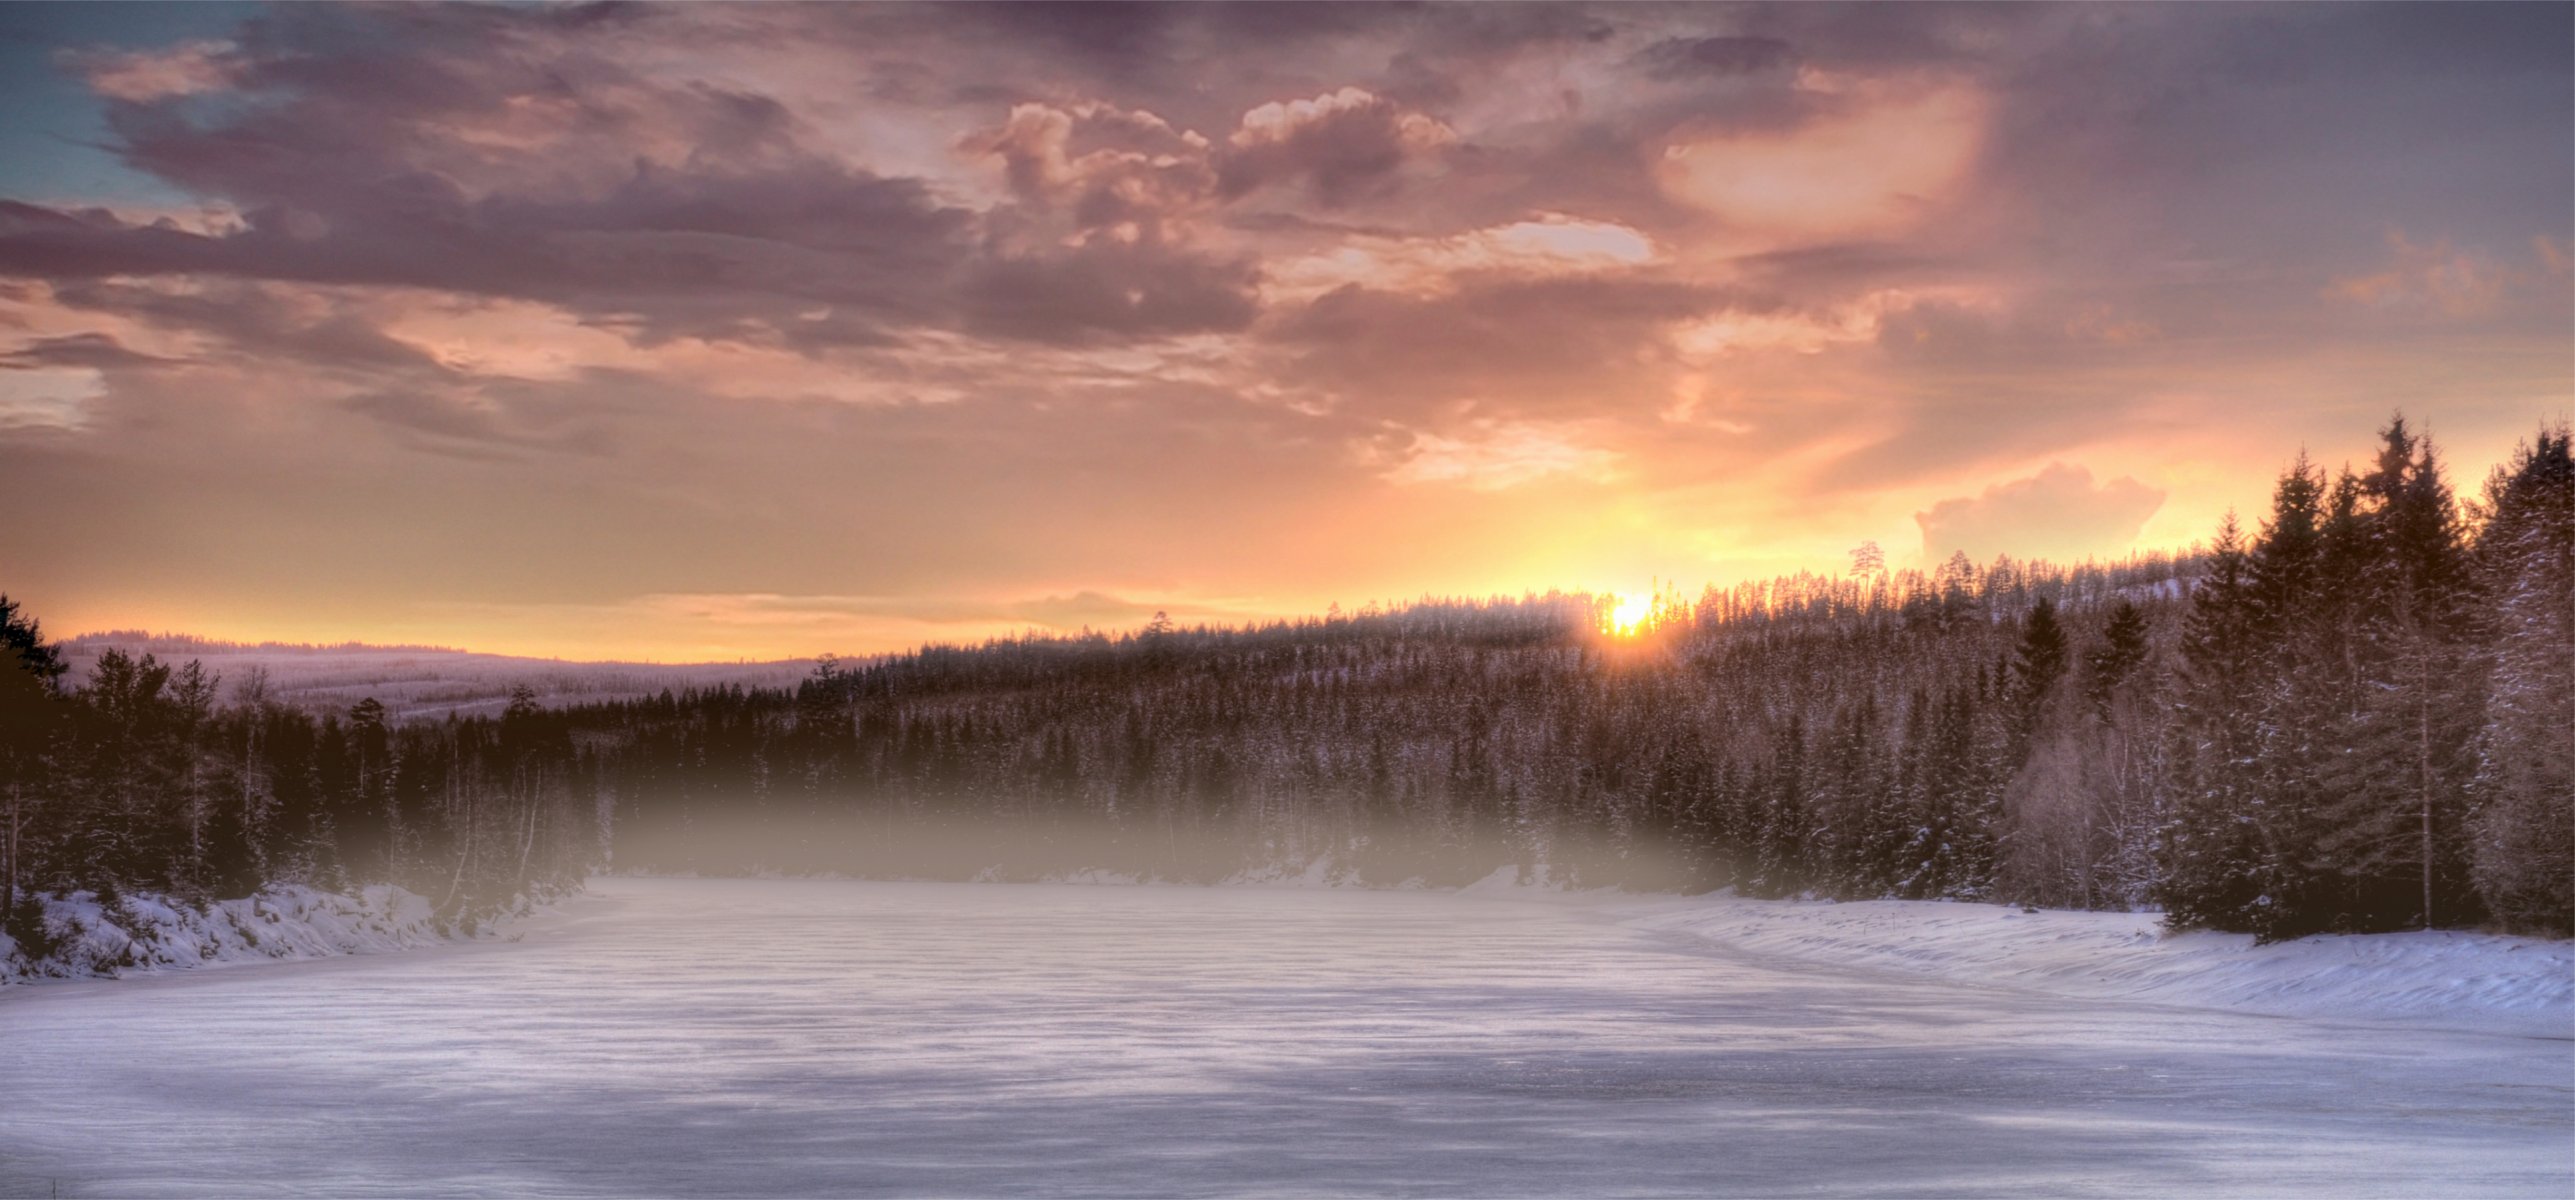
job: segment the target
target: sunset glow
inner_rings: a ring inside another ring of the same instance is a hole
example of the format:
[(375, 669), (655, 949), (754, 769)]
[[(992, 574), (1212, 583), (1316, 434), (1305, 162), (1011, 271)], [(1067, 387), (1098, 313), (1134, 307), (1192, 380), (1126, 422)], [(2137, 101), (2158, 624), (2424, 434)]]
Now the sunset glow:
[(1611, 609), (1609, 622), (1612, 633), (1623, 636), (1632, 636), (1640, 632), (1645, 623), (1653, 614), (1653, 602), (1651, 596), (1627, 595), (1618, 597)]
[(1684, 590), (1838, 565), (1869, 540), (1898, 568), (2001, 553), (2068, 560), (2190, 545), (2263, 496), (2288, 447), (2339, 464), (2401, 407), (2458, 463), (2487, 464), (2575, 396), (2575, 170), (2563, 6), (1773, 7), (10, 6), (0, 204), (0, 506), (0, 583), (62, 633), (135, 626), (249, 640), (423, 642), (571, 658), (761, 659), (1174, 621), (1229, 623), (1437, 595), (1513, 594), (1659, 576)]

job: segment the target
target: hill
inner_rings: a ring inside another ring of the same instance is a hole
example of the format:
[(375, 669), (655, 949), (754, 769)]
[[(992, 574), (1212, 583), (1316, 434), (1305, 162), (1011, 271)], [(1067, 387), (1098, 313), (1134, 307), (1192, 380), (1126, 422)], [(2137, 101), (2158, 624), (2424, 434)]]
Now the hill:
[(138, 631), (109, 631), (82, 635), (60, 642), (71, 686), (85, 686), (103, 652), (116, 649), (136, 658), (148, 653), (166, 663), (202, 662), (229, 696), (264, 690), (269, 701), (318, 715), (344, 714), (363, 698), (377, 699), (395, 720), (442, 719), (449, 716), (498, 716), (515, 688), (527, 686), (544, 706), (629, 699), (716, 686), (790, 687), (814, 666), (811, 660), (675, 664), (577, 661), (503, 655), (421, 645), (241, 643)]

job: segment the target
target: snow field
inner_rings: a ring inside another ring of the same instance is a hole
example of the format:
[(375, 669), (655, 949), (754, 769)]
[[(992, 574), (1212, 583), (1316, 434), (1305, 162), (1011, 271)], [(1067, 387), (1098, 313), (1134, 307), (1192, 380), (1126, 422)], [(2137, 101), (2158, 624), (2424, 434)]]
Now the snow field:
[(2383, 1022), (2531, 1036), (2575, 1037), (2575, 942), (2448, 931), (2320, 936), (2259, 946), (2250, 935), (2166, 932), (2158, 914), (2026, 910), (2011, 906), (1935, 901), (1801, 902), (1704, 897), (1617, 905), (1611, 911), (1635, 927), (1681, 934), (1727, 952), (1796, 961), (1820, 967), (1903, 973), (1947, 982), (2007, 987), (2073, 998), (2135, 1001), (2283, 1016)]

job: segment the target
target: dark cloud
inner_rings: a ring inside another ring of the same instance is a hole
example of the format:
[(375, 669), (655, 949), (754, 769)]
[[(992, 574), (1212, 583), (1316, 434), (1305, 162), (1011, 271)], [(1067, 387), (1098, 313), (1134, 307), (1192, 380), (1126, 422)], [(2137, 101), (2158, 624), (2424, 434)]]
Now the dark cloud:
[(603, 424), (574, 413), (531, 412), (498, 404), (469, 391), (454, 388), (444, 392), (416, 391), (374, 391), (351, 396), (341, 402), (350, 411), (383, 423), (396, 432), (404, 444), (434, 453), (470, 459), (512, 461), (525, 457), (525, 452), (601, 454), (610, 447), (613, 436)]
[(1254, 271), (1248, 263), (1211, 261), (1147, 245), (1135, 246), (1096, 238), (1074, 251), (1042, 257), (998, 257), (981, 264), (965, 287), (968, 329), (999, 337), (1074, 344), (1241, 330), (1255, 318)]
[(251, 23), (227, 62), (237, 100), (213, 105), (185, 92), (114, 102), (108, 116), (129, 164), (243, 213), (239, 228), (194, 231), (15, 203), (0, 211), (0, 271), (60, 278), (163, 274), (416, 287), (557, 302), (594, 317), (623, 317), (659, 335), (735, 336), (790, 327), (792, 314), (827, 305), (852, 340), (944, 319), (952, 306), (939, 292), (958, 278), (975, 241), (973, 214), (938, 202), (920, 180), (879, 177), (810, 146), (811, 129), (776, 98), (698, 80), (652, 78), (617, 63), (593, 41), (648, 18), (619, 10), (291, 9)]
[(1632, 278), (1525, 280), (1504, 278), (1475, 281), (1447, 295), (1419, 296), (1348, 287), (1332, 291), (1280, 322), (1271, 337), (1291, 355), (1285, 377), (1339, 396), (1361, 411), (1417, 421), (1450, 406), (1469, 402), (1483, 415), (1612, 411), (1662, 402), (1651, 388), (1652, 354), (1640, 355), (1671, 324), (1722, 309), (1730, 300), (1725, 293), (1678, 283)]
[(977, 5), (964, 19), (989, 25), (999, 37), (1027, 39), (1050, 50), (1086, 58), (1111, 71), (1155, 61), (1168, 50), (1175, 25), (1186, 17), (1180, 5), (1104, 0), (1100, 3), (1066, 4), (1036, 2)]
[(1680, 81), (1751, 74), (1788, 67), (1795, 60), (1792, 46), (1779, 38), (1750, 36), (1712, 36), (1693, 38), (1671, 38), (1651, 44), (1637, 53), (1633, 61), (1648, 76), (1669, 81)]
[(0, 355), (0, 368), (80, 367), (94, 369), (121, 369), (176, 365), (177, 360), (137, 352), (126, 347), (114, 337), (103, 333), (81, 333), (61, 336), (37, 338)]
[(920, 185), (825, 169), (719, 179), (644, 167), (596, 196), (575, 200), (464, 196), (450, 181), (429, 174), (392, 178), (359, 194), (345, 189), (308, 207), (280, 204), (251, 210), (239, 231), (205, 232), (121, 223), (102, 213), (67, 214), (20, 203), (0, 204), (0, 272), (68, 280), (137, 275), (187, 276), (422, 288), (559, 303), (593, 317), (624, 318), (657, 335), (733, 336), (792, 328), (794, 315), (820, 305), (842, 310), (848, 341), (881, 340), (884, 330), (940, 321), (949, 307), (938, 286), (959, 276), (970, 251), (968, 214), (935, 205)]
[(444, 374), (446, 368), (422, 348), (389, 336), (364, 316), (292, 295), (270, 286), (219, 280), (184, 290), (164, 290), (121, 280), (77, 279), (56, 284), (55, 298), (69, 308), (127, 318), (166, 328), (212, 337), (229, 354), (255, 361), (288, 362), (341, 371)]

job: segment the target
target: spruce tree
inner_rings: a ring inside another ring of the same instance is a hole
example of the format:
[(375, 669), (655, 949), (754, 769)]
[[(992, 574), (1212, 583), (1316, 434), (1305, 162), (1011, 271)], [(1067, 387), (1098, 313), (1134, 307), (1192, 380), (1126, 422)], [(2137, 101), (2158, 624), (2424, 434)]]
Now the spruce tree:
[(2069, 644), (2052, 599), (2040, 598), (2030, 610), (2012, 667), (2013, 759), (2023, 758), (2060, 680), (2064, 677), (2070, 662)]
[(2340, 876), (2339, 924), (2355, 929), (2387, 929), (2472, 921), (2478, 914), (2465, 863), (2465, 822), (2472, 739), (2482, 724), (2482, 683), (2470, 652), (2475, 587), (2454, 501), (2431, 444), (2413, 433), (2400, 415), (2382, 433), (2378, 462), (2360, 481), (2366, 544), (2355, 655), (2363, 685), (2351, 747), (2349, 787), (2328, 804), (2316, 863)]
[(2173, 733), (2177, 741), (2177, 790), (2159, 838), (2160, 875), (2153, 898), (2176, 928), (2257, 929), (2269, 902), (2266, 854), (2255, 814), (2261, 798), (2251, 779), (2256, 743), (2252, 664), (2256, 651), (2251, 615), (2248, 562), (2239, 525), (2230, 512), (2210, 553), (2208, 570), (2193, 595), (2180, 646), (2182, 662)]
[(0, 891), (5, 891), (5, 902), (0, 902), (0, 922), (8, 923), (10, 933), (24, 940), (42, 931), (28, 929), (20, 913), (23, 838), (33, 809), (41, 762), (64, 717), (58, 683), (67, 669), (58, 651), (43, 639), (40, 623), (4, 594), (0, 594), (0, 788), (6, 788), (5, 828), (0, 828)]
[(2486, 519), (2476, 543), (2476, 562), (2492, 614), (2484, 634), (2492, 670), (2491, 697), (2476, 746), (2475, 811), (2471, 824), (2474, 881), (2490, 910), (2509, 927), (2563, 935), (2575, 932), (2575, 453), (2570, 453), (2570, 430), (2563, 423), (2543, 429), (2490, 477), (2485, 490)]
[(2091, 715), (2102, 723), (2110, 720), (2112, 701), (2121, 686), (2144, 664), (2148, 651), (2148, 628), (2144, 612), (2131, 601), (2122, 598), (2113, 609), (2104, 630), (2102, 642), (2084, 656), (2085, 678), (2082, 692)]

